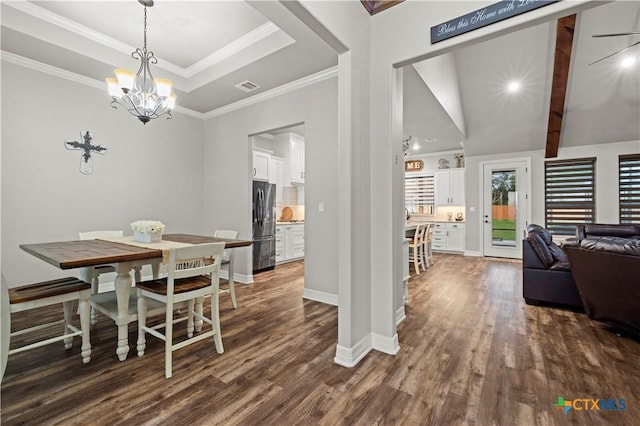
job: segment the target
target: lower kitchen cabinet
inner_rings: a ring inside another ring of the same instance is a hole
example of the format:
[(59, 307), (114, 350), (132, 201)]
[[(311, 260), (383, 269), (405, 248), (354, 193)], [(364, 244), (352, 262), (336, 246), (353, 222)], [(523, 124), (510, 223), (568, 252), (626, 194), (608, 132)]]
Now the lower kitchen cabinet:
[(435, 251), (458, 252), (464, 252), (464, 224), (455, 222), (434, 222), (434, 228), (432, 244), (432, 249)]
[(283, 223), (276, 226), (276, 235), (275, 239), (276, 243), (276, 263), (280, 263), (288, 261), (298, 260), (304, 257), (304, 224), (295, 224)]

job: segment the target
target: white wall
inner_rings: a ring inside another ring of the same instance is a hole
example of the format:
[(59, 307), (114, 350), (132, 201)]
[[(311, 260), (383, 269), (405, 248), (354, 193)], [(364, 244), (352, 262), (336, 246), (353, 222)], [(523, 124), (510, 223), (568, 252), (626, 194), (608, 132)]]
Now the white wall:
[[(203, 124), (201, 120), (178, 114), (170, 121), (160, 118), (144, 125), (126, 111), (113, 109), (109, 105), (107, 92), (2, 61), (2, 118), (1, 199), (2, 267), (10, 286), (62, 276), (77, 275), (77, 271), (62, 271), (20, 250), (18, 244), (77, 239), (80, 231), (107, 229), (122, 229), (130, 235), (130, 223), (139, 219), (159, 219), (166, 225), (166, 232), (203, 233), (203, 209), (202, 154)], [(65, 149), (64, 140), (80, 140), (80, 133), (87, 130), (93, 134), (94, 142), (108, 148), (106, 155), (93, 154), (94, 173), (89, 176), (79, 173), (80, 152)]]
[[(480, 252), (482, 245), (481, 220), (480, 216), (482, 211), (482, 195), (481, 191), (482, 181), (480, 166), (480, 161), (499, 160), (506, 160), (516, 158), (531, 157), (531, 191), (530, 195), (531, 215), (531, 223), (545, 225), (544, 203), (545, 198), (544, 181), (544, 150), (522, 152), (485, 156), (474, 156), (466, 158), (466, 214), (465, 237), (466, 241), (465, 250), (469, 252)], [(636, 153), (640, 152), (640, 141), (622, 142), (564, 148), (560, 147), (557, 159), (596, 157), (596, 223), (619, 223), (618, 176), (618, 155)], [(475, 206), (475, 213), (469, 210)]]
[[(305, 291), (312, 290), (336, 297), (338, 292), (337, 261), (338, 218), (340, 214), (337, 197), (340, 189), (336, 162), (338, 145), (337, 134), (337, 78), (330, 79), (211, 119), (205, 122), (204, 171), (204, 186), (207, 193), (204, 204), (204, 217), (205, 229), (221, 228), (239, 230), (239, 238), (251, 239), (251, 196), (252, 188), (250, 135), (302, 122), (305, 126), (305, 276), (304, 284)], [(236, 270), (238, 274), (251, 276), (251, 248), (236, 251)], [(324, 213), (319, 213), (317, 207), (319, 202), (324, 202)]]
[[(370, 32), (371, 18), (359, 2), (301, 1), (306, 11), (298, 16), (326, 42), (339, 53), (339, 86), (338, 90), (339, 138), (338, 157), (333, 160), (337, 163), (340, 182), (339, 202), (341, 215), (338, 223), (340, 235), (338, 243), (339, 302), (338, 317), (338, 342), (335, 359), (339, 364), (349, 366), (354, 365), (373, 348), (392, 353), (397, 352), (397, 335), (395, 331), (395, 317), (393, 288), (389, 285), (377, 291), (372, 281), (375, 273), (371, 261), (373, 252), (386, 244), (389, 238), (387, 232), (372, 228), (371, 223), (374, 212), (371, 208), (372, 197), (378, 189), (371, 178), (375, 166), (371, 161), (370, 127), (371, 113), (370, 93), (371, 89), (370, 60), (371, 45)], [(379, 304), (378, 299), (386, 301)]]

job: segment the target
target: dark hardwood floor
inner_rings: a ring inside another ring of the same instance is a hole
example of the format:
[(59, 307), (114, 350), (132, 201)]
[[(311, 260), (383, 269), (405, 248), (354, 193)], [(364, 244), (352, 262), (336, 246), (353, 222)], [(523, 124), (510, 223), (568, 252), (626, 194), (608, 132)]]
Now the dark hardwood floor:
[[(225, 353), (217, 355), (212, 341), (205, 341), (174, 353), (174, 376), (168, 380), (163, 377), (163, 342), (149, 336), (145, 356), (139, 359), (135, 353), (136, 329), (130, 325), (130, 358), (120, 363), (115, 354), (116, 328), (104, 315), (92, 329), (92, 361), (83, 366), (79, 354), (79, 341), (67, 352), (58, 344), (10, 356), (1, 391), (1, 424), (116, 425), (120, 424), (223, 425), (358, 424), (417, 425), (640, 425), (640, 342), (627, 336), (617, 337), (608, 326), (589, 320), (584, 314), (555, 308), (526, 306), (521, 295), (521, 266), (520, 262), (436, 254), (433, 268), (410, 278), (410, 299), (405, 320), (398, 328), (401, 351), (395, 356), (372, 352), (354, 368), (344, 368), (333, 363), (337, 338), (337, 308), (303, 299), (303, 262), (291, 263), (257, 276), (254, 285), (237, 285), (238, 309), (233, 310), (228, 296), (221, 295), (221, 321)], [(625, 411), (571, 411), (566, 415), (553, 406), (558, 398), (625, 399)], [(26, 323), (26, 315), (14, 315), (13, 325)], [(57, 313), (46, 309), (43, 319)], [(175, 327), (183, 332), (184, 322)]]

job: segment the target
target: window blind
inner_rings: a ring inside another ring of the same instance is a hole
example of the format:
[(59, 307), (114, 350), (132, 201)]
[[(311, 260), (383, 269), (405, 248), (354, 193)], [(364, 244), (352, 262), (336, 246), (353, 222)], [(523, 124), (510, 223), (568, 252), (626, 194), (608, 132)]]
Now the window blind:
[(545, 215), (546, 227), (551, 233), (561, 235), (575, 235), (575, 225), (587, 223), (593, 223), (595, 219), (595, 157), (589, 158), (549, 161), (545, 162)]
[(640, 224), (640, 154), (633, 154), (629, 155), (619, 155), (619, 204), (620, 224), (629, 223)]
[(434, 174), (425, 174), (427, 175), (415, 176), (409, 176), (405, 177), (405, 206), (411, 214), (433, 214), (434, 198)]

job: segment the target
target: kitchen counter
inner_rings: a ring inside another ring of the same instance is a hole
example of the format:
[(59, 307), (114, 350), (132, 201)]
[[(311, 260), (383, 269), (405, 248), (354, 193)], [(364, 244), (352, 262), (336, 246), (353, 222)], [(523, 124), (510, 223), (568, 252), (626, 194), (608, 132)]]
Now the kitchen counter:
[(465, 221), (448, 221), (409, 222), (405, 222), (405, 237), (412, 238), (418, 224), (433, 224), (434, 226), (432, 246), (434, 251), (440, 251), (458, 253), (464, 252), (464, 225)]
[(304, 221), (278, 221), (277, 220), (276, 225), (285, 224), (304, 224)]

